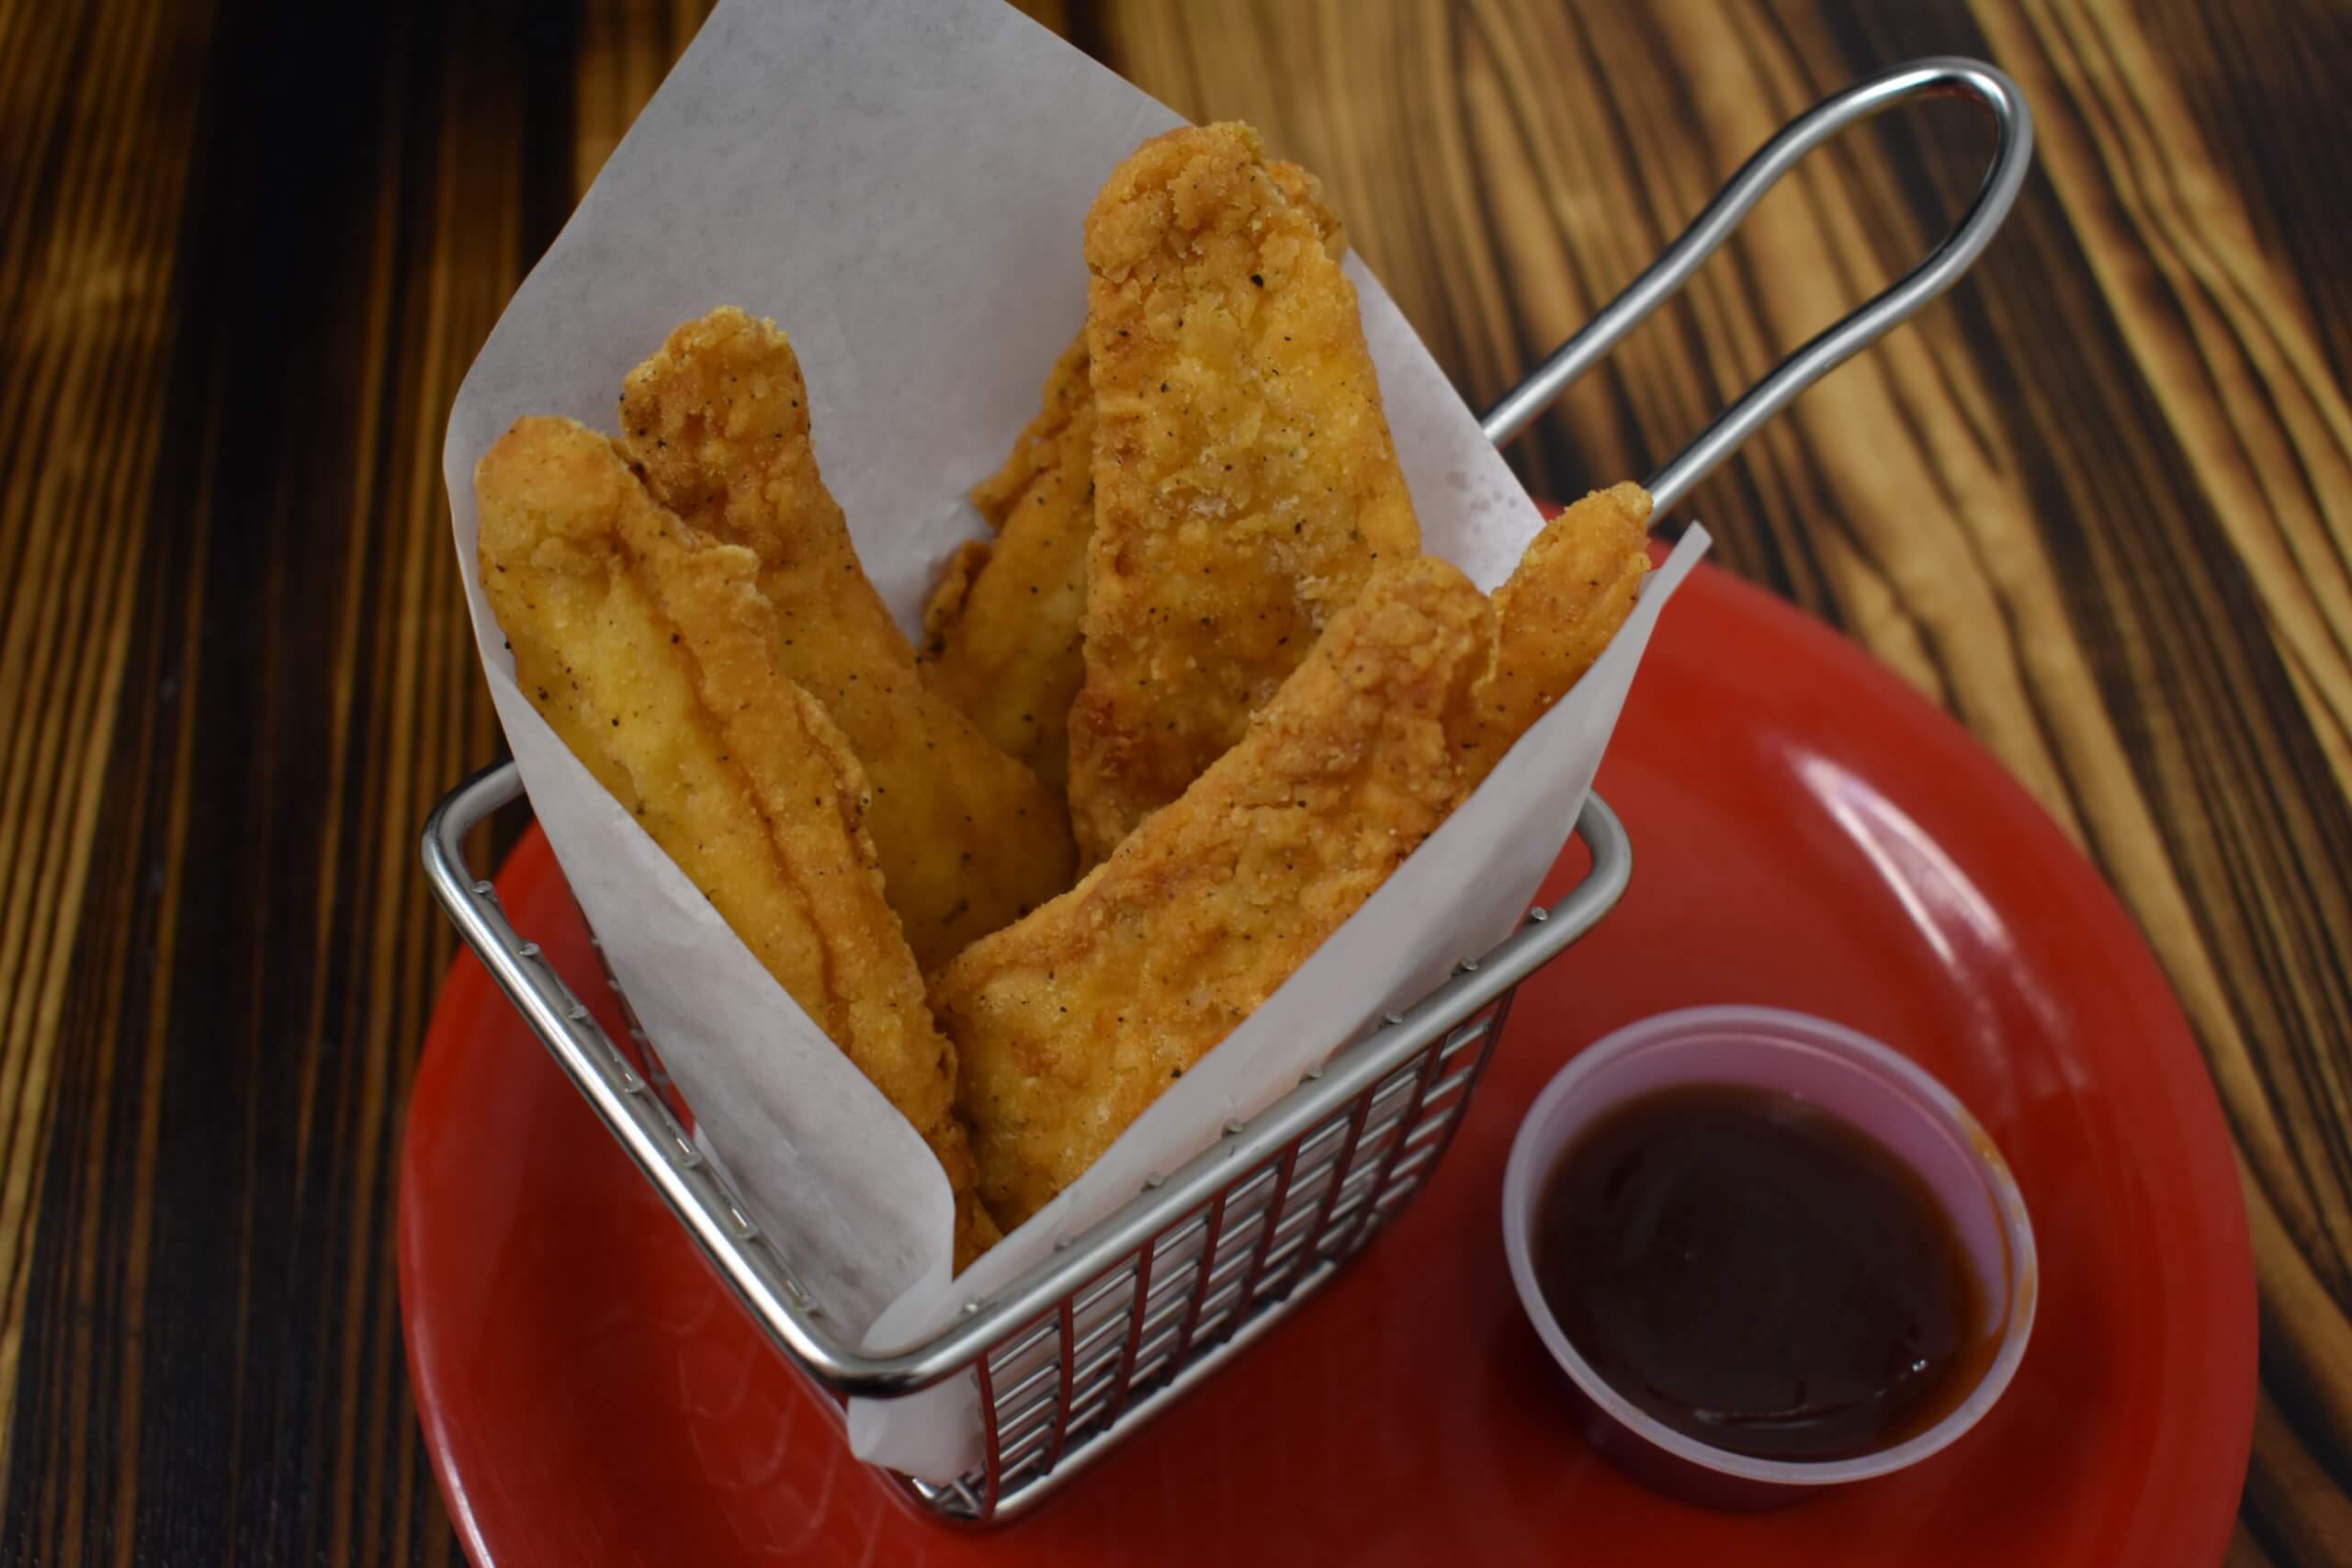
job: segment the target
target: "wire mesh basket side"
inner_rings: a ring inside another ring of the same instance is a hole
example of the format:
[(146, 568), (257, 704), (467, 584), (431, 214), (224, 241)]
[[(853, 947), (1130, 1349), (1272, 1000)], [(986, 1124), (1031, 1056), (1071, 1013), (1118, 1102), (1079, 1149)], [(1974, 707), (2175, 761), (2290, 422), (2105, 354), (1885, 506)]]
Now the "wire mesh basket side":
[(1096, 1277), (993, 1344), (975, 1365), (985, 1438), (983, 1463), (945, 1486), (899, 1475), (899, 1481), (924, 1508), (971, 1523), (1008, 1517), (1034, 1503), (1159, 1405), (1204, 1376), (1361, 1252), (1424, 1185), (1448, 1147), (1509, 1015), (1510, 991), (1486, 1011), (1430, 1043), (1348, 1103), (1256, 1162)]
[[(896, 1472), (886, 1472), (923, 1508), (960, 1522), (981, 1523), (1015, 1515), (1080, 1467), (1138, 1404), (1179, 1391), (1240, 1348), (1237, 1336), (1261, 1317), (1270, 1319), (1354, 1258), (1418, 1192), (1448, 1148), (1507, 1020), (1515, 987), (1480, 1014), (1430, 1043), (1317, 1125), (1300, 1134), (1045, 1314), (998, 1340), (971, 1367), (979, 1393), (987, 1457), (968, 1473), (944, 1486)], [(616, 1042), (684, 1123), (692, 1121), (632, 1008), (607, 968), (604, 977), (627, 1029), (627, 1043)], [(833, 1403), (830, 1391), (809, 1379), (812, 1393)]]

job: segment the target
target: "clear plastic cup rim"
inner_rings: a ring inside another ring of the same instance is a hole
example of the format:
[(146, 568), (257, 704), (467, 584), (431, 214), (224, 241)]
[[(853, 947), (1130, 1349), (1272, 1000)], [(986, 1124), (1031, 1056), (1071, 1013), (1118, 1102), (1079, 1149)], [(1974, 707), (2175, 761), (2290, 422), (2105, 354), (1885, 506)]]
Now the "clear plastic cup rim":
[[(1944, 1450), (1978, 1423), (2005, 1393), (2027, 1350), (2038, 1297), (2038, 1269), (2031, 1226), (2021, 1193), (1996, 1144), (1953, 1094), (1899, 1053), (1849, 1028), (1799, 1012), (1755, 1006), (1711, 1006), (1657, 1015), (1616, 1031), (1579, 1053), (1556, 1074), (1531, 1105), (1513, 1141), (1504, 1180), (1503, 1230), (1510, 1268), (1522, 1309), (1588, 1406), (1588, 1436), (1653, 1450), (1666, 1467), (1726, 1478), (1754, 1500), (1761, 1494), (1835, 1486), (1900, 1471)], [(2000, 1312), (2000, 1341), (1975, 1385), (1938, 1422), (1896, 1446), (1836, 1461), (1770, 1461), (1716, 1448), (1675, 1430), (1625, 1400), (1597, 1373), (1560, 1328), (1537, 1283), (1532, 1255), (1536, 1210), (1562, 1148), (1582, 1127), (1614, 1107), (1655, 1089), (1703, 1083), (1749, 1084), (1795, 1092), (1868, 1132), (1921, 1175), (1944, 1206), (1970, 1257), (1984, 1303)], [(1618, 1430), (1590, 1430), (1593, 1417)]]

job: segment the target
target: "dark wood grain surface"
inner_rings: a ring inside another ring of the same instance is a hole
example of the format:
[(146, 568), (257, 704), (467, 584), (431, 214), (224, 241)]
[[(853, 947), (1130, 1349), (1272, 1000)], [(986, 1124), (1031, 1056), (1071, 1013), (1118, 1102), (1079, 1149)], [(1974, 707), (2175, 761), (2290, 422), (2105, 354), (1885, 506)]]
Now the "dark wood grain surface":
[[(457, 1557), (405, 1393), (391, 1258), (403, 1094), (452, 942), (421, 889), (412, 837), (432, 799), (499, 747), (461, 616), (437, 465), (445, 409), (501, 306), (700, 18), (697, 0), (435, 0), (323, 6), (289, 0), (0, 0), (0, 1562), (447, 1562)], [(1930, 51), (1985, 55), (2019, 77), (2041, 117), (2040, 165), (2004, 238), (1954, 296), (1816, 390), (1693, 497), (1731, 565), (1838, 625), (1975, 729), (2098, 863), (2141, 921), (2196, 1027), (2237, 1138), (2261, 1271), (2264, 1389), (2234, 1562), (2352, 1562), (2352, 13), (2333, 0), (1122, 0), (1029, 7), (1188, 116), (1247, 118), (1327, 178), (1360, 246), (1475, 405), (1501, 390), (1637, 269), (1757, 141), (1810, 100), (1872, 67)], [(1569, 397), (1513, 454), (1532, 488), (1557, 494), (1649, 470), (1779, 353), (1906, 265), (1973, 187), (1988, 137), (1957, 107), (1858, 133), (1776, 192), (1695, 287)]]

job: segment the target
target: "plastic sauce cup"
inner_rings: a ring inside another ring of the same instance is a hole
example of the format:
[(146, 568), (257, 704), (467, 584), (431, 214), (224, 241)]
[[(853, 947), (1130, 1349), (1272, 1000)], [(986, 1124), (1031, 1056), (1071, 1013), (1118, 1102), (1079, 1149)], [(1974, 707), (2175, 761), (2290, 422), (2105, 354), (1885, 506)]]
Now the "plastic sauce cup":
[[(1592, 1446), (1645, 1485), (1684, 1500), (1725, 1509), (1768, 1507), (1905, 1468), (1946, 1448), (1979, 1421), (2003, 1393), (2024, 1354), (2035, 1313), (2038, 1276), (2031, 1229), (2020, 1191), (1994, 1143), (1956, 1098), (1933, 1077), (1893, 1050), (1849, 1029), (1804, 1014), (1761, 1007), (1717, 1006), (1662, 1014), (1617, 1031), (1582, 1051), (1552, 1079), (1527, 1111), (1513, 1143), (1503, 1187), (1503, 1230), (1509, 1264), (1521, 1302), (1544, 1343), (1566, 1374), (1580, 1428)], [(1702, 1084), (1747, 1086), (1789, 1092), (1871, 1136), (1917, 1172), (1948, 1214), (1979, 1291), (1978, 1314), (1999, 1341), (1974, 1384), (1933, 1426), (1889, 1448), (1836, 1461), (1771, 1461), (1724, 1450), (1674, 1430), (1624, 1399), (1594, 1371), (1562, 1330), (1539, 1288), (1532, 1253), (1544, 1190), (1565, 1148), (1589, 1125), (1628, 1101), (1658, 1090)]]

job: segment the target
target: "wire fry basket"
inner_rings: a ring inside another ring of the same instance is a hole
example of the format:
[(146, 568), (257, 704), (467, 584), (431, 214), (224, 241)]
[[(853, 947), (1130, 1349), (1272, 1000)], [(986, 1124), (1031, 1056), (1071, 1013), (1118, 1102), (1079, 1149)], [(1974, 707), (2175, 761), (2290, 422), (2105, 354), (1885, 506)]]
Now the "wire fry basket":
[[(1620, 819), (1598, 795), (1588, 798), (1576, 829), (1593, 863), (1583, 881), (1551, 908), (1532, 908), (1518, 931), (1330, 1059), (1256, 1117), (1227, 1123), (1215, 1143), (992, 1299), (975, 1303), (933, 1337), (887, 1353), (869, 1353), (831, 1320), (699, 1153), (657, 1088), (651, 1042), (639, 1061), (605, 1032), (537, 949), (509, 924), (492, 885), (469, 872), (460, 847), (471, 829), (523, 793), (518, 771), (509, 762), (480, 773), (446, 796), (425, 823), (423, 852), (429, 886), (461, 935), (780, 1353), (817, 1386), (836, 1397), (901, 1398), (957, 1377), (974, 1382), (984, 1437), (982, 1461), (952, 1483), (883, 1472), (923, 1511), (967, 1524), (1005, 1520), (1032, 1506), (1260, 1336), (1363, 1249), (1433, 1176), (1500, 1037), (1519, 983), (1562, 954), (1615, 904), (1631, 879), (1632, 846)], [(1963, 222), (1912, 272), (1785, 359), (1646, 484), (1660, 514), (1799, 392), (1949, 288), (1990, 242), (2021, 186), (2030, 154), (2030, 117), (2014, 83), (1978, 62), (1938, 58), (1895, 68), (1822, 102), (1767, 142), (1658, 260), (1483, 420), (1488, 437), (1505, 442), (1686, 281), (1769, 187), (1808, 152), (1848, 125), (1919, 96), (1965, 96), (1990, 111), (1998, 135), (1993, 162)]]

